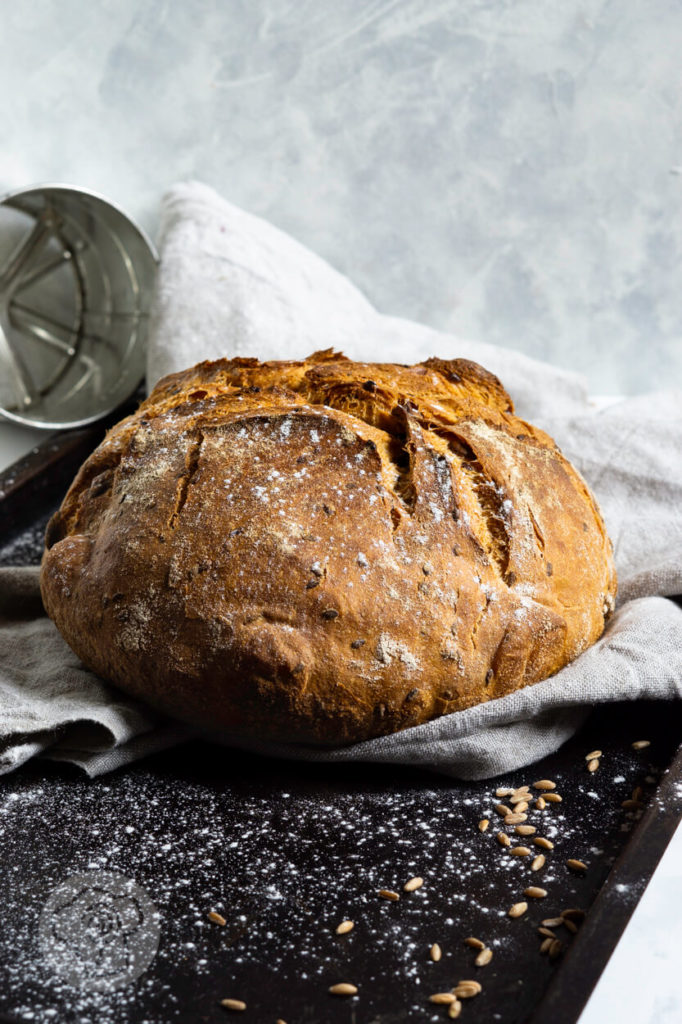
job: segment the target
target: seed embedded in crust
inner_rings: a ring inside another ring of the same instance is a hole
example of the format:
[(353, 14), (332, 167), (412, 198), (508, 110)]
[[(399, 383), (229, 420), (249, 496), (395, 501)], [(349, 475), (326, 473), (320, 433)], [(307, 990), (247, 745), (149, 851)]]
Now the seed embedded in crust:
[(491, 949), (487, 947), (480, 951), (474, 962), (476, 967), (483, 967), (490, 963), (493, 957), (493, 953)]
[(442, 951), (440, 946), (438, 943), (434, 943), (430, 949), (430, 957), (433, 962), (440, 962), (442, 955)]
[(396, 901), (400, 899), (399, 894), (391, 890), (383, 889), (378, 891), (378, 896), (384, 899), (391, 901)]
[(489, 823), (489, 819), (485, 819), (480, 820), (478, 824), (478, 828), (480, 832), (484, 832), (488, 829)]
[(531, 852), (529, 848), (524, 846), (516, 846), (518, 847), (513, 847), (510, 851), (511, 854), (515, 856), (525, 857), (530, 855)]
[(552, 850), (554, 846), (553, 842), (545, 837), (539, 836), (533, 839), (534, 844), (548, 850)]
[(348, 983), (338, 983), (331, 986), (328, 990), (329, 994), (336, 995), (354, 995), (359, 991), (355, 985)]
[(549, 955), (550, 959), (556, 959), (560, 954), (562, 950), (562, 942), (558, 939), (554, 939), (549, 947)]
[(422, 887), (424, 881), (422, 877), (415, 876), (407, 881), (404, 885), (403, 888), (405, 892), (412, 892)]
[(603, 756), (603, 752), (599, 749), (592, 751), (589, 754), (585, 755), (585, 761), (589, 762), (590, 761), (601, 758)]
[(535, 871), (539, 870), (545, 865), (546, 859), (544, 854), (540, 854), (534, 858), (531, 864), (531, 870)]
[(461, 1002), (455, 998), (448, 1008), (448, 1019), (455, 1019), (459, 1018), (461, 1012), (462, 1006)]
[(497, 841), (503, 846), (507, 847), (511, 846), (511, 839), (506, 833), (502, 832), (498, 832), (496, 836)]
[(639, 740), (641, 741), (636, 741), (632, 743), (632, 748), (636, 751), (642, 750), (650, 746), (650, 741), (646, 740)]
[(481, 993), (482, 987), (480, 983), (474, 980), (461, 980), (453, 990), (454, 995), (460, 999), (465, 999), (472, 998)]
[(429, 1001), (437, 1005), (450, 1005), (456, 998), (454, 994), (450, 992), (438, 992), (429, 996)]
[(495, 806), (495, 810), (500, 816), (505, 817), (512, 813), (511, 809), (507, 806), (501, 803)]
[(558, 793), (550, 792), (546, 793), (544, 798), (546, 802), (558, 803), (562, 801), (562, 797)]
[(246, 1010), (246, 1003), (237, 999), (228, 998), (221, 1000), (220, 1005), (225, 1008), (236, 1011), (242, 1011)]
[(548, 937), (542, 941), (540, 948), (540, 953), (544, 954), (548, 952), (551, 945), (556, 939)]
[(570, 858), (566, 862), (568, 867), (572, 870), (577, 871), (587, 871), (587, 865), (583, 862), (578, 859)]
[(599, 759), (593, 759), (588, 762), (587, 766), (587, 770), (592, 773), (596, 771), (600, 767), (600, 763)]
[(543, 797), (539, 797), (535, 802), (535, 807), (539, 810), (544, 810), (546, 807), (546, 802)]
[(463, 941), (470, 947), (478, 950), (482, 950), (485, 948), (485, 944), (479, 939), (474, 937), (468, 937)]
[(525, 824), (522, 824), (515, 826), (515, 833), (522, 836), (528, 836), (532, 835), (536, 832), (536, 828), (533, 826)]
[(550, 780), (544, 780), (540, 780), (534, 783), (533, 782), (533, 787), (537, 790), (545, 791), (556, 790), (556, 783)]
[(207, 916), (210, 921), (221, 926), (225, 926), (227, 922), (225, 918), (219, 913), (215, 911), (210, 911)]
[(354, 922), (350, 920), (344, 920), (337, 926), (335, 931), (337, 935), (341, 935), (346, 934), (351, 931), (354, 927)]
[(508, 916), (512, 918), (517, 918), (523, 916), (527, 912), (528, 908), (527, 902), (523, 901), (514, 904), (508, 911)]
[(547, 896), (547, 890), (536, 886), (528, 886), (524, 891), (524, 895), (529, 897), (538, 899), (543, 898)]
[(547, 937), (556, 938), (555, 933), (550, 929), (544, 926), (540, 926), (538, 929), (538, 933), (542, 935)]

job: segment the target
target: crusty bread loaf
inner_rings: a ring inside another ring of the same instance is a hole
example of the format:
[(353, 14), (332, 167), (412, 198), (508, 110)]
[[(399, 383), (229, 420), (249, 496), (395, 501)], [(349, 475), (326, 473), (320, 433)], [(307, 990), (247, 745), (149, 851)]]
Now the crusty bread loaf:
[(470, 361), (432, 359), (414, 366), (356, 363), (327, 350), (300, 362), (267, 362), (248, 359), (210, 361), (162, 380), (135, 414), (119, 423), (84, 464), (47, 531), (41, 583), (45, 607), (74, 651), (91, 669), (124, 690), (185, 721), (247, 737), (325, 745), (345, 744), (405, 728), (495, 698), (553, 674), (598, 638), (614, 605), (616, 583), (610, 544), (594, 500), (580, 477), (546, 434), (515, 417), (511, 400), (496, 377)]

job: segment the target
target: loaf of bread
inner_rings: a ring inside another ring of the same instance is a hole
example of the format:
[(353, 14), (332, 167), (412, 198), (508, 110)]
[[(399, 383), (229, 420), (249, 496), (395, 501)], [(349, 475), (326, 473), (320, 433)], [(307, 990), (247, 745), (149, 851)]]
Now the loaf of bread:
[(47, 530), (41, 581), (45, 608), (77, 655), (98, 675), (169, 714), (199, 726), (243, 737), (324, 745), (346, 744), (398, 730), (504, 695), (553, 674), (598, 638), (613, 608), (616, 584), (611, 547), (598, 508), (583, 480), (546, 434), (514, 416), (511, 400), (496, 377), (470, 361), (432, 359), (417, 365), (363, 364), (326, 350), (300, 362), (263, 362), (243, 358), (206, 362), (162, 380), (135, 414), (117, 424), (83, 466)]

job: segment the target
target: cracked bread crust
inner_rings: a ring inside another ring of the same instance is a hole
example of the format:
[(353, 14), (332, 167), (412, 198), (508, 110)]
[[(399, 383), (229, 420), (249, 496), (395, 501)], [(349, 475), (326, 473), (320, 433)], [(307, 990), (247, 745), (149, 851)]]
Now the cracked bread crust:
[(358, 363), (326, 350), (299, 362), (266, 362), (243, 358), (206, 362), (162, 380), (136, 413), (115, 426), (81, 469), (47, 531), (41, 578), (44, 605), (65, 638), (88, 667), (130, 694), (194, 725), (243, 737), (321, 745), (347, 744), (402, 729), (495, 698), (555, 673), (599, 637), (614, 605), (616, 583), (611, 547), (598, 509), (586, 485), (546, 434), (514, 416), (511, 400), (496, 377), (470, 361), (432, 359), (414, 366)]

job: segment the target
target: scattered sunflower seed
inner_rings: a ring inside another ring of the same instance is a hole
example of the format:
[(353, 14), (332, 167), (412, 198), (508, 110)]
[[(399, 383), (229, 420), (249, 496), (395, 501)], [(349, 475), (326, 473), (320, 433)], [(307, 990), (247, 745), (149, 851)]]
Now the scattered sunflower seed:
[(489, 823), (489, 819), (485, 819), (480, 820), (478, 824), (478, 828), (480, 832), (484, 832), (488, 829)]
[(535, 802), (535, 807), (540, 810), (544, 810), (546, 807), (546, 800), (542, 797), (538, 797)]
[(453, 990), (454, 995), (460, 999), (472, 998), (481, 993), (482, 987), (480, 983), (474, 980), (461, 980)]
[(246, 1009), (246, 1003), (237, 999), (228, 998), (221, 1000), (220, 1005), (227, 1009), (237, 1011), (242, 1011)]
[(600, 764), (600, 760), (595, 758), (589, 761), (587, 765), (587, 770), (592, 773), (593, 773), (599, 768)]
[(549, 948), (549, 955), (550, 959), (555, 959), (559, 956), (562, 951), (562, 942), (558, 939), (554, 939), (551, 944)]
[(556, 783), (552, 781), (548, 780), (540, 780), (532, 784), (534, 789), (544, 791), (550, 791), (556, 789)]
[(511, 855), (524, 857), (529, 856), (531, 852), (529, 848), (524, 846), (513, 847), (510, 851)]
[(403, 888), (405, 892), (411, 892), (415, 891), (420, 888), (424, 883), (423, 878), (417, 876), (410, 879), (404, 884)]
[(480, 967), (485, 966), (490, 963), (493, 957), (493, 953), (491, 949), (487, 947), (480, 951), (474, 962), (475, 962), (475, 966)]
[(215, 911), (210, 911), (207, 916), (210, 921), (221, 926), (225, 926), (227, 922), (225, 918), (222, 915)]
[(641, 801), (643, 794), (643, 790), (641, 786), (637, 786), (632, 792), (631, 796), (632, 800), (639, 802)]
[(354, 922), (350, 920), (344, 920), (339, 924), (335, 930), (337, 935), (341, 935), (346, 934), (351, 931), (354, 927)]
[(550, 918), (542, 920), (541, 924), (545, 927), (550, 928), (557, 927), (563, 924), (563, 917), (559, 916), (559, 917)]
[(568, 867), (572, 870), (577, 871), (587, 871), (587, 865), (583, 862), (577, 859), (570, 858), (566, 861)]
[(562, 797), (558, 793), (550, 792), (546, 793), (544, 798), (546, 802), (558, 803), (562, 801)]
[(533, 839), (534, 844), (548, 850), (554, 849), (554, 845), (552, 841), (542, 836), (538, 836)]
[(495, 791), (495, 796), (498, 798), (504, 798), (513, 794), (514, 790), (507, 788), (500, 788)]
[(500, 803), (495, 806), (495, 810), (500, 816), (505, 817), (511, 814), (512, 812), (510, 808), (504, 804)]
[(463, 941), (470, 947), (478, 950), (482, 950), (485, 948), (485, 944), (479, 939), (474, 937), (468, 937)]
[(539, 870), (545, 865), (546, 859), (544, 854), (540, 854), (534, 858), (531, 864), (531, 870), (535, 871)]
[(642, 805), (641, 801), (633, 799), (628, 799), (623, 801), (621, 805), (624, 809), (629, 810), (635, 810), (639, 809)]
[(348, 983), (338, 983), (329, 987), (328, 992), (334, 995), (354, 995), (359, 991), (355, 985)]
[(527, 912), (528, 908), (527, 902), (523, 901), (514, 904), (508, 911), (508, 916), (512, 918), (517, 918), (523, 916)]
[(646, 740), (641, 740), (632, 743), (632, 748), (637, 751), (644, 749), (650, 746), (650, 741)]
[(433, 962), (440, 962), (442, 955), (442, 951), (440, 946), (438, 943), (434, 943), (430, 949), (430, 957)]
[(451, 1019), (455, 1019), (459, 1018), (461, 1012), (462, 1006), (461, 1002), (455, 998), (448, 1008), (448, 1017)]
[(577, 934), (578, 928), (576, 924), (571, 920), (566, 917), (563, 921), (564, 926), (573, 934)]
[(592, 751), (589, 754), (585, 755), (585, 761), (589, 762), (590, 761), (601, 758), (603, 756), (603, 752), (599, 749)]
[(508, 847), (511, 845), (511, 839), (506, 833), (502, 832), (498, 832), (496, 836), (497, 841), (503, 846)]
[(550, 929), (544, 926), (540, 926), (538, 929), (538, 933), (545, 936), (552, 938), (556, 938), (555, 933)]
[(584, 910), (577, 908), (568, 908), (561, 912), (561, 919), (582, 920), (586, 917), (586, 913)]
[(534, 826), (523, 824), (515, 826), (515, 831), (518, 835), (527, 836), (534, 834), (536, 832), (536, 828)]
[(542, 941), (540, 948), (540, 953), (544, 954), (548, 952), (550, 947), (555, 940), (555, 939), (548, 937)]
[(547, 896), (547, 890), (536, 886), (528, 886), (524, 891), (524, 895), (529, 897), (538, 899), (543, 898)]
[(522, 823), (527, 820), (527, 814), (521, 812), (516, 813), (512, 813), (506, 816), (504, 820), (505, 825), (513, 825), (517, 824)]
[(438, 992), (429, 996), (429, 1001), (437, 1005), (450, 1005), (456, 998), (454, 994), (450, 992)]
[(399, 894), (391, 890), (383, 889), (378, 891), (378, 896), (384, 899), (391, 901), (396, 901), (400, 899)]

